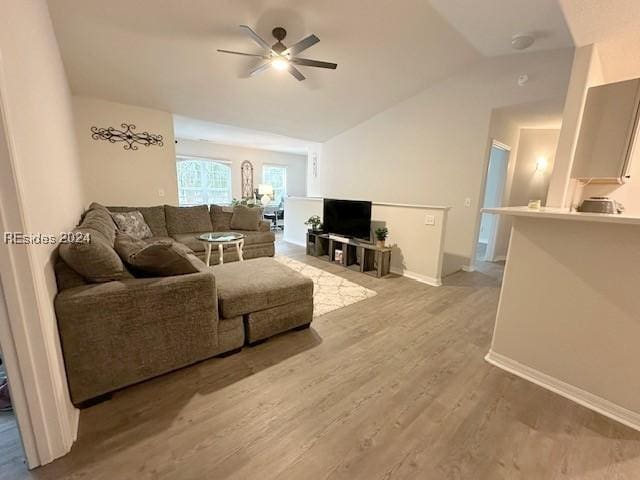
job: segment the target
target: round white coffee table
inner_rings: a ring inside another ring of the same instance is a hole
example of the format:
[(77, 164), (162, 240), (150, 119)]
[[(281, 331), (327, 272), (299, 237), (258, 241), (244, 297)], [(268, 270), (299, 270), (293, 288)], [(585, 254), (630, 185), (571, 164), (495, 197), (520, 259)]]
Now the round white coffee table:
[(219, 264), (224, 264), (224, 245), (235, 245), (240, 261), (243, 261), (243, 257), (244, 235), (236, 232), (214, 232), (202, 234), (198, 238), (198, 240), (205, 244), (206, 254), (205, 264), (210, 267), (211, 250), (212, 251), (212, 246), (217, 245), (219, 253)]

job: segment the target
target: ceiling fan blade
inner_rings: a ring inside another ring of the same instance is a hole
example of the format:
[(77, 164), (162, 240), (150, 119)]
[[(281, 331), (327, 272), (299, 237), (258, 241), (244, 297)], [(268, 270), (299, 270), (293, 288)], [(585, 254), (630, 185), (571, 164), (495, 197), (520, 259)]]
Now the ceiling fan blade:
[(293, 65), (289, 64), (288, 69), (292, 76), (294, 76), (298, 81), (302, 81), (305, 80), (305, 76), (296, 68)]
[(266, 55), (260, 54), (255, 54), (240, 52), (233, 51), (221, 49), (216, 50), (221, 53), (240, 55), (253, 57), (257, 57), (265, 59), (266, 59), (270, 58)]
[(323, 68), (332, 69), (337, 69), (337, 63), (326, 62), (308, 59), (297, 58), (293, 58), (289, 61), (298, 65), (306, 66)]
[(262, 64), (255, 67), (249, 71), (248, 75), (251, 76), (255, 76), (265, 71), (271, 67), (271, 63), (267, 61), (267, 63)]
[(291, 46), (282, 52), (282, 55), (289, 55), (293, 56), (309, 48), (319, 42), (321, 40), (315, 35), (313, 34), (308, 36), (302, 40)]
[(271, 51), (271, 46), (263, 39), (250, 27), (246, 25), (240, 25), (240, 29), (241, 27), (252, 39), (257, 45), (268, 50), (269, 51)]

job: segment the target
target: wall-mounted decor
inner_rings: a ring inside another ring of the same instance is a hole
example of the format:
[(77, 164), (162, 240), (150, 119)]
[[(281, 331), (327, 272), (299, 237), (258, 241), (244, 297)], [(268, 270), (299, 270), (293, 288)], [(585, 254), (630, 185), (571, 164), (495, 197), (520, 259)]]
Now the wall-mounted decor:
[(313, 177), (316, 178), (318, 177), (318, 162), (317, 153), (313, 152), (315, 153), (312, 153), (312, 167)]
[(242, 198), (246, 198), (253, 197), (254, 192), (253, 191), (254, 180), (253, 177), (253, 165), (248, 161), (246, 160), (241, 163), (241, 186)]
[(126, 150), (138, 150), (138, 144), (147, 147), (154, 145), (161, 147), (163, 146), (163, 136), (149, 133), (145, 131), (140, 133), (135, 132), (136, 128), (134, 124), (121, 123), (122, 130), (111, 127), (106, 128), (93, 126), (91, 128), (92, 138), (95, 140), (106, 140), (111, 143), (124, 142), (123, 148)]

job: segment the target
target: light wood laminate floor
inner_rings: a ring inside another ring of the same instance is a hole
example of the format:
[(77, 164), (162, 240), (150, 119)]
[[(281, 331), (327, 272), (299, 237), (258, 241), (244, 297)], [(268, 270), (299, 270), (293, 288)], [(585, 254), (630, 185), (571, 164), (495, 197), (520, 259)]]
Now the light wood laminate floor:
[[(0, 412), (0, 478), (2, 478), (4, 472), (16, 472), (16, 474), (25, 470), (25, 463), (23, 450), (19, 435), (15, 416), (12, 410), (7, 412)], [(6, 377), (4, 365), (0, 365), (0, 383), (2, 383)]]
[(368, 479), (640, 479), (640, 434), (486, 363), (483, 358), (488, 350), (499, 293), (500, 266), (488, 265), (478, 272), (456, 274), (447, 278), (443, 287), (433, 288), (401, 277), (373, 278), (304, 256), (303, 248), (279, 243), (279, 252), (328, 270), (379, 292), (376, 297), (324, 315), (315, 321), (310, 330), (282, 335), (226, 359), (212, 359), (117, 393), (112, 400), (81, 412), (79, 439), (69, 455), (34, 472), (11, 472), (18, 477), (46, 479)]

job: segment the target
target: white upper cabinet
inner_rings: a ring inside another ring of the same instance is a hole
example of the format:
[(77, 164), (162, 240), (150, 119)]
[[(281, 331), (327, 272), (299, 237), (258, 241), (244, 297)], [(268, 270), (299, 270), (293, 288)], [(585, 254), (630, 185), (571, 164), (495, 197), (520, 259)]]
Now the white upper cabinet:
[(621, 182), (628, 178), (634, 140), (638, 127), (638, 116), (640, 104), (640, 78), (590, 88), (588, 92), (576, 149), (572, 174), (573, 178), (598, 181)]

